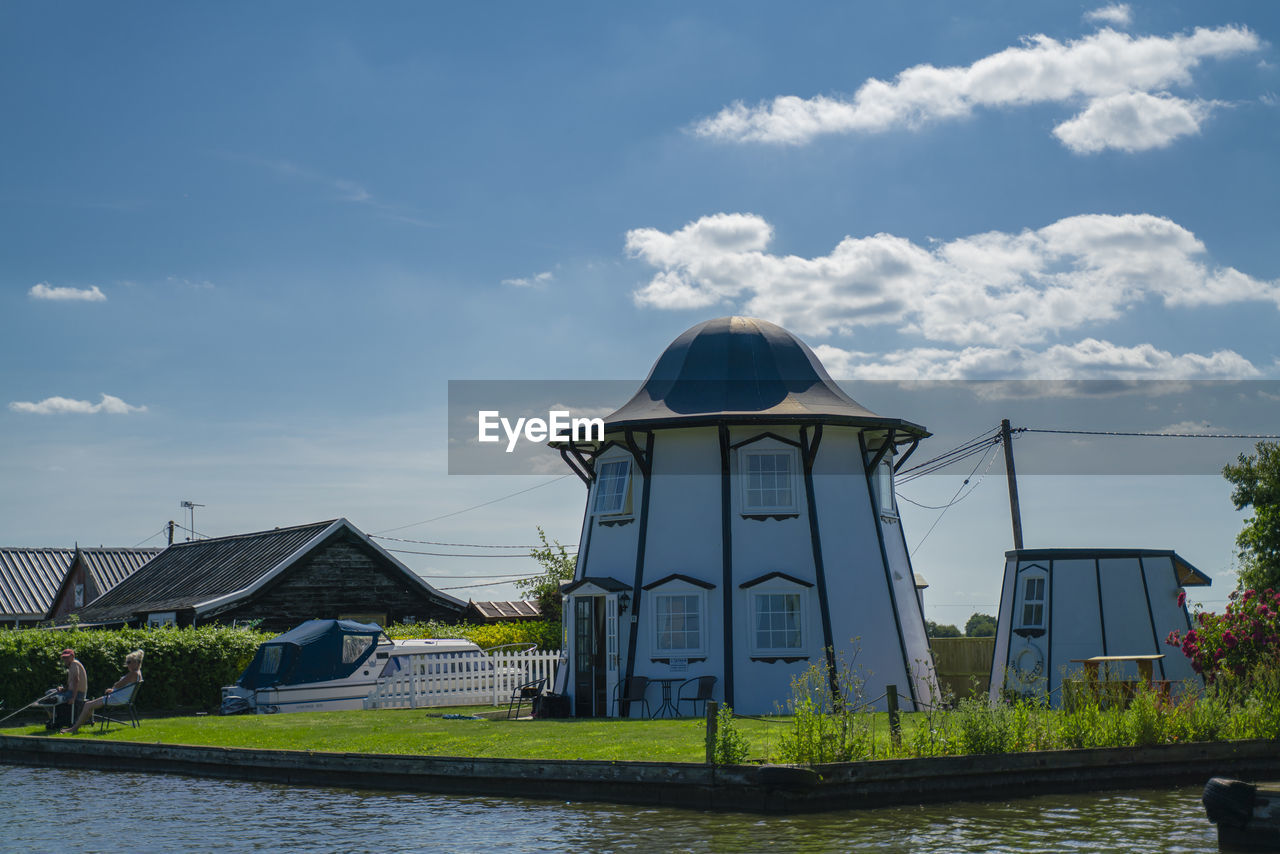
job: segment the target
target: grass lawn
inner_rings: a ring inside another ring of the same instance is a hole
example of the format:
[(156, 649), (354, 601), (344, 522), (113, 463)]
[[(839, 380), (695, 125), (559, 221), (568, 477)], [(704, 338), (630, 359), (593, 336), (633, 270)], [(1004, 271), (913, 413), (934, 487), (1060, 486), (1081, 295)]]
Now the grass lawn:
[[(144, 718), (140, 728), (116, 727), (100, 736), (96, 727), (85, 726), (77, 735), (50, 736), (61, 739), (84, 739), (276, 749), (530, 759), (576, 759), (634, 761), (701, 762), (705, 760), (705, 728), (701, 718), (658, 720), (579, 719), (553, 720), (448, 720), (441, 715), (494, 712), (493, 706), (407, 710), (349, 711), (259, 715)], [(784, 724), (742, 718), (735, 723), (750, 745), (750, 757), (763, 759), (775, 750)], [(4, 735), (45, 735), (42, 725), (0, 729)]]

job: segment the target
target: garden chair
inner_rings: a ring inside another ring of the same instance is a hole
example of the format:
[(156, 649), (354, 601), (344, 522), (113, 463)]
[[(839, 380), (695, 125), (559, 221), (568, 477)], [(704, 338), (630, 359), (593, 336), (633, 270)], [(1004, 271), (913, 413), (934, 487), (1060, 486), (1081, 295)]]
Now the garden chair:
[(138, 681), (130, 684), (119, 690), (107, 695), (107, 699), (102, 706), (95, 710), (92, 716), (91, 724), (95, 722), (99, 724), (99, 732), (103, 733), (109, 730), (111, 724), (128, 725), (135, 728), (141, 726), (135, 705), (138, 692), (142, 683)]
[[(704, 714), (706, 701), (712, 699), (717, 678), (713, 676), (701, 676), (684, 681), (680, 684), (677, 694), (677, 708), (684, 702), (692, 702), (694, 714), (698, 714), (698, 703), (702, 703)], [(691, 685), (695, 686), (690, 695), (685, 694), (686, 687)]]
[(514, 706), (514, 718), (519, 718), (523, 702), (529, 701), (532, 708), (536, 699), (542, 694), (547, 682), (547, 678), (543, 677), (519, 685), (514, 689), (510, 698), (507, 713), (507, 720), (513, 719), (512, 711)]
[(627, 703), (627, 717), (630, 712), (630, 703), (641, 703), (646, 717), (652, 717), (646, 696), (650, 680), (643, 676), (633, 676), (628, 679), (619, 680), (615, 687), (613, 702), (615, 715), (619, 714), (619, 707), (621, 703)]

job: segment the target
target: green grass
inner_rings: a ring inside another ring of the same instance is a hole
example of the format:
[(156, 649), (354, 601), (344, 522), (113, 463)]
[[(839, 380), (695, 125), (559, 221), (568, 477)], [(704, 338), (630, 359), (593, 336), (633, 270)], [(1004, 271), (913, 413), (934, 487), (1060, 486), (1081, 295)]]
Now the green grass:
[[(491, 706), (420, 710), (350, 711), (261, 715), (143, 718), (141, 729), (114, 727), (104, 736), (88, 725), (76, 735), (51, 736), (61, 739), (87, 739), (250, 748), (500, 758), (683, 762), (702, 762), (705, 758), (705, 731), (702, 719), (646, 720), (591, 719), (541, 720), (459, 720), (442, 718), (443, 714), (466, 714), (495, 711)], [(751, 757), (764, 759), (780, 726), (756, 720), (740, 720), (737, 725), (752, 747)], [(44, 735), (43, 725), (1, 729), (4, 735)]]

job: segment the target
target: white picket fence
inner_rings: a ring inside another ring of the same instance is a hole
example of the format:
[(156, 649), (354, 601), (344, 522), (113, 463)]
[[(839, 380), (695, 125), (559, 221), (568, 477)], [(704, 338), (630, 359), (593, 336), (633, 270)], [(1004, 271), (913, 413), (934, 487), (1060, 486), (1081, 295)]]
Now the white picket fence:
[(516, 689), (526, 683), (545, 678), (545, 690), (551, 690), (563, 654), (559, 651), (529, 651), (497, 650), (493, 652), (452, 652), (426, 653), (403, 656), (400, 672), (380, 678), (364, 702), (364, 709), (414, 708), (440, 706), (491, 704), (496, 706), (507, 703)]

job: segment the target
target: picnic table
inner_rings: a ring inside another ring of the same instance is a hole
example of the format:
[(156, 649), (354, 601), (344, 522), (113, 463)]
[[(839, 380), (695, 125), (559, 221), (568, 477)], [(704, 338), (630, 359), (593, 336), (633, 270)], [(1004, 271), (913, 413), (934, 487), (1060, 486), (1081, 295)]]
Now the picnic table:
[(1153, 672), (1154, 662), (1164, 658), (1164, 654), (1144, 654), (1142, 655), (1107, 655), (1095, 656), (1085, 659), (1071, 659), (1072, 663), (1076, 663), (1084, 665), (1091, 679), (1095, 681), (1100, 681), (1100, 672), (1102, 664), (1132, 662), (1136, 663), (1141, 677), (1149, 687), (1154, 687)]

